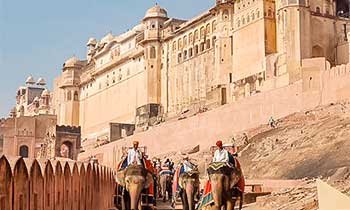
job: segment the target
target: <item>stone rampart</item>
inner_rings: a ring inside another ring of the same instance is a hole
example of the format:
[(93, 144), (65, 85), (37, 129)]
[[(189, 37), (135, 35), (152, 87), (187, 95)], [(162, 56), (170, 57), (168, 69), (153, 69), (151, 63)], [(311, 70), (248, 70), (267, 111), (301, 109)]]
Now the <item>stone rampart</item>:
[(0, 210), (62, 210), (66, 209), (83, 210), (105, 210), (113, 207), (113, 197), (115, 184), (114, 179), (114, 172), (109, 168), (90, 163), (78, 163), (73, 161), (25, 159), (18, 157), (10, 157), (2, 156), (0, 159)]
[(328, 62), (323, 58), (317, 58), (303, 61), (303, 78), (299, 81), (281, 88), (259, 93), (233, 103), (222, 106), (218, 108), (186, 119), (163, 123), (157, 126), (152, 127), (147, 131), (133, 135), (80, 154), (78, 159), (83, 160), (94, 154), (101, 163), (115, 168), (122, 154), (121, 147), (129, 145), (130, 147), (132, 141), (139, 140), (141, 145), (147, 146), (149, 155), (158, 155), (179, 150), (188, 147), (199, 145), (201, 149), (206, 149), (215, 144), (216, 140), (221, 139), (228, 142), (228, 137), (239, 132), (267, 123), (270, 117), (281, 118), (293, 113), (315, 108), (315, 107), (343, 100), (350, 99), (350, 65), (344, 65), (331, 68)]

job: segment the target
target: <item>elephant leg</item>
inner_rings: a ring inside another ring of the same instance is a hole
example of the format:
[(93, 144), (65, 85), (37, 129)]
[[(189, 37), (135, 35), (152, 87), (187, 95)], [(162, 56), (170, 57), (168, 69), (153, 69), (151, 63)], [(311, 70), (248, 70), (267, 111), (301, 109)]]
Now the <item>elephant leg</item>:
[(242, 210), (243, 204), (243, 192), (240, 192), (240, 199), (239, 210)]
[(183, 210), (189, 210), (189, 206), (187, 196), (185, 190), (181, 189), (180, 193), (181, 199), (182, 200)]

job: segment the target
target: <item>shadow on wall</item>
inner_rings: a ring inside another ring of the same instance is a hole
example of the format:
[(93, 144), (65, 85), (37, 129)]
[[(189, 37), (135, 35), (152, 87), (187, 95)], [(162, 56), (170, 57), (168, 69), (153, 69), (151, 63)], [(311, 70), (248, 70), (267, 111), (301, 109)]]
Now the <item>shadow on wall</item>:
[(71, 161), (62, 161), (38, 160), (24, 159), (20, 157), (12, 157), (2, 156), (0, 159), (0, 210), (62, 210), (66, 209), (83, 210), (105, 210), (113, 207), (113, 198), (115, 182), (114, 179), (114, 173), (111, 169), (94, 164), (88, 163), (79, 163)]

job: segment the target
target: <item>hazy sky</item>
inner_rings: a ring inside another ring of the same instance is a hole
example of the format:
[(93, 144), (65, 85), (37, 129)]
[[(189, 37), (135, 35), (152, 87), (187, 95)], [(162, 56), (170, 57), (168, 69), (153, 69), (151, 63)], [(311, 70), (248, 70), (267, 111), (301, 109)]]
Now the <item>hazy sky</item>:
[(74, 55), (84, 60), (86, 51), (86, 43), (89, 37), (95, 37), (99, 39), (109, 32), (117, 35), (130, 29), (142, 19), (147, 9), (157, 3), (168, 10), (168, 16), (186, 19), (193, 17), (206, 10), (214, 4), (214, 0), (121, 0), (0, 0), (0, 117), (6, 117), (15, 103), (15, 96), (17, 88), (24, 83), (27, 76), (32, 74), (35, 79), (42, 77), (47, 80), (49, 89), (51, 90), (53, 78), (59, 75), (61, 70), (62, 65), (66, 59)]

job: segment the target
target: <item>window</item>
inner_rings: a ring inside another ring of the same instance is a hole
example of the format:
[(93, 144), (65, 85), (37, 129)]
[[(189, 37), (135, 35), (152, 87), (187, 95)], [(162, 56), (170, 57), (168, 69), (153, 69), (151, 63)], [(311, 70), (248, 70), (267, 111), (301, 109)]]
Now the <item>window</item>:
[(193, 35), (192, 31), (189, 35), (189, 44), (192, 44), (193, 42)]
[(199, 52), (199, 48), (198, 45), (195, 45), (194, 55), (195, 54), (196, 56)]
[(237, 27), (240, 27), (241, 22), (239, 18), (237, 21)]
[(181, 61), (182, 55), (180, 52), (178, 55), (178, 63), (182, 62)]
[(191, 47), (189, 50), (189, 57), (192, 57), (193, 55), (193, 49)]
[(270, 7), (268, 10), (268, 17), (273, 17), (272, 10)]
[(207, 24), (206, 27), (206, 34), (210, 34), (211, 33), (210, 28), (210, 24)]
[(187, 36), (184, 36), (183, 40), (184, 44), (184, 47), (188, 46), (187, 45)]
[(212, 31), (215, 32), (217, 28), (217, 24), (215, 20), (212, 22)]
[(176, 40), (175, 42), (174, 40), (173, 45), (172, 47), (174, 52), (176, 51)]
[(199, 34), (198, 30), (195, 30), (194, 35), (194, 37), (195, 41), (199, 39), (199, 35), (198, 32)]
[(68, 91), (67, 94), (67, 101), (71, 101), (72, 99), (71, 91)]
[(188, 59), (187, 58), (187, 50), (185, 50), (184, 53), (184, 60)]
[(212, 39), (212, 45), (214, 46), (215, 45), (216, 37), (215, 35)]
[(24, 145), (22, 145), (19, 149), (19, 156), (20, 156), (24, 158), (28, 158), (29, 156), (29, 150), (28, 146)]
[(150, 59), (155, 59), (156, 57), (156, 49), (153, 45), (151, 48), (150, 46)]
[(206, 49), (210, 49), (211, 46), (210, 39), (207, 39), (206, 44)]
[(228, 10), (224, 10), (223, 15), (223, 20), (228, 20), (229, 16), (229, 14)]
[(74, 101), (78, 101), (79, 100), (78, 93), (76, 90), (74, 93)]
[(200, 28), (200, 38), (204, 38), (205, 34), (205, 30), (204, 26)]
[(181, 37), (178, 41), (178, 50), (182, 49), (182, 45), (183, 47), (182, 43), (183, 44)]
[(319, 14), (321, 13), (320, 7), (316, 7), (316, 13)]
[(201, 42), (200, 49), (201, 52), (204, 51), (205, 47), (205, 43), (203, 42), (202, 44)]

